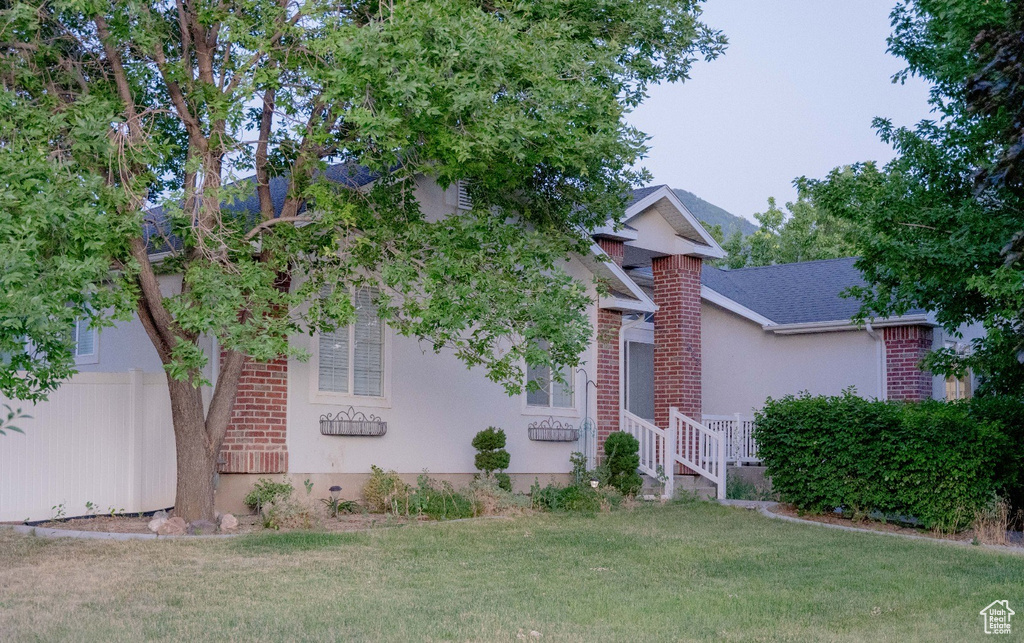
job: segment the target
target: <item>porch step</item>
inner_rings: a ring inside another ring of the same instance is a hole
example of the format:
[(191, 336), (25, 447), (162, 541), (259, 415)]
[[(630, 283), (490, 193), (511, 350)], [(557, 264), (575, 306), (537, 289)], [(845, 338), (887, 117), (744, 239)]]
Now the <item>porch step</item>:
[[(715, 499), (717, 495), (717, 488), (713, 483), (699, 475), (688, 475), (676, 474), (674, 478), (675, 495), (685, 494), (694, 495), (702, 499)], [(663, 487), (659, 481), (645, 474), (641, 474), (644, 483), (639, 496), (645, 498), (660, 499)]]

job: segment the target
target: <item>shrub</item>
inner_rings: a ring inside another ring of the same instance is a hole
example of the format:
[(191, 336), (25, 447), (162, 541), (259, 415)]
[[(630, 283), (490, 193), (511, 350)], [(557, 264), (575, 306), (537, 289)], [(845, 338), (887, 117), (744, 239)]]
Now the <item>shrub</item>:
[(594, 489), (589, 484), (583, 485), (571, 485), (564, 487), (551, 484), (541, 489), (539, 483), (535, 483), (532, 490), (531, 499), (534, 508), (548, 511), (592, 513), (616, 508), (622, 503), (622, 495), (613, 488), (604, 488)]
[(867, 401), (849, 390), (836, 397), (802, 395), (769, 400), (757, 416), (755, 439), (773, 486), (780, 496), (801, 510), (816, 513), (840, 508), (860, 518), (873, 512), (938, 530), (955, 531), (967, 527), (977, 512), (988, 506), (995, 495), (1019, 497), (1022, 450), (1019, 423), (1024, 412), (1019, 401), (983, 399), (951, 403), (932, 401), (918, 403)]
[(371, 474), (363, 489), (363, 494), (369, 511), (375, 513), (407, 514), (410, 491), (410, 487), (402, 481), (395, 471), (385, 471), (379, 467), (371, 464)]
[(252, 512), (262, 514), (265, 508), (277, 503), (290, 499), (294, 491), (293, 486), (286, 480), (277, 482), (261, 477), (254, 485), (253, 489), (243, 499), (244, 503)]
[(483, 516), (500, 515), (505, 516), (527, 514), (532, 506), (531, 498), (524, 494), (513, 493), (499, 487), (496, 480), (486, 479), (479, 479), (471, 482), (463, 493), (472, 501), (476, 516)]
[(608, 478), (607, 483), (617, 489), (623, 494), (628, 496), (635, 495), (642, 487), (643, 481), (637, 470), (640, 464), (639, 455), (639, 443), (635, 437), (625, 432), (611, 432), (605, 442), (604, 449), (606, 457), (604, 464), (608, 470)]
[(506, 436), (503, 430), (491, 426), (475, 435), (471, 443), (478, 452), (474, 458), (475, 467), (484, 473), (484, 477), (490, 478), (495, 471), (499, 472), (496, 476), (499, 486), (507, 491), (511, 491), (511, 480), (508, 475), (500, 472), (508, 468), (510, 461), (510, 455), (504, 448), (506, 444)]
[(464, 495), (455, 491), (450, 483), (444, 482), (438, 486), (425, 475), (419, 475), (417, 487), (409, 497), (408, 504), (409, 514), (424, 515), (436, 520), (446, 520), (472, 517), (476, 514), (473, 502)]

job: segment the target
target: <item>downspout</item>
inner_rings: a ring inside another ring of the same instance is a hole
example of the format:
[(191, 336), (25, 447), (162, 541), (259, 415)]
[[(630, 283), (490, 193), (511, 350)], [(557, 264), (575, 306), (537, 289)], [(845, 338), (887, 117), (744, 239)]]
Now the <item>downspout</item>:
[(865, 328), (868, 334), (876, 343), (877, 368), (878, 390), (877, 400), (878, 399), (883, 401), (887, 399), (887, 358), (885, 344), (883, 335), (876, 330), (870, 323), (866, 323)]

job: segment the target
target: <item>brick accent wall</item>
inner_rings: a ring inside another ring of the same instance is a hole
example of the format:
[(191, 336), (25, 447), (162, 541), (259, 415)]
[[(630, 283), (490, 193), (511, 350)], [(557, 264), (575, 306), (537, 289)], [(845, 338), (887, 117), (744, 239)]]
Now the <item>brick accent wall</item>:
[(602, 458), (604, 441), (610, 433), (620, 429), (620, 348), (619, 337), (622, 321), (621, 313), (611, 310), (599, 309), (597, 323), (597, 359), (596, 378), (597, 388), (596, 392), (597, 408), (597, 456)]
[(886, 354), (887, 382), (887, 399), (918, 401), (932, 398), (932, 374), (920, 368), (921, 361), (932, 348), (933, 332), (931, 328), (923, 326), (896, 326), (883, 329)]
[(699, 421), (701, 416), (701, 309), (700, 284), (702, 259), (681, 255), (653, 259), (652, 265), (654, 280), (654, 301), (659, 308), (655, 315), (654, 375), (655, 397), (655, 424), (660, 427), (668, 427), (669, 407), (675, 406), (684, 414)]
[(606, 254), (620, 267), (623, 265), (624, 253), (624, 242), (615, 240), (605, 239), (603, 238), (596, 241), (602, 250)]
[(243, 367), (233, 412), (221, 452), (218, 470), (222, 473), (283, 473), (288, 471), (288, 455), (286, 443), (287, 415), (287, 384), (288, 370), (287, 359), (279, 359), (264, 364), (247, 360)]

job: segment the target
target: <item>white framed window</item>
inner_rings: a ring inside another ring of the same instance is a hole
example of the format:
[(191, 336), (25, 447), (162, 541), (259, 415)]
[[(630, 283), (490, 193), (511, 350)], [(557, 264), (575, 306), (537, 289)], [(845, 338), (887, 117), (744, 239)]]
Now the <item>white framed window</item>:
[(379, 317), (374, 301), (378, 291), (372, 288), (360, 288), (354, 292), (355, 318), (352, 324), (316, 336), (313, 354), (313, 401), (327, 403), (348, 401), (358, 405), (383, 405), (388, 397), (388, 335), (386, 325)]
[[(950, 375), (945, 378), (945, 400), (950, 401), (972, 398), (972, 375), (969, 370), (961, 377), (957, 377)], [(955, 342), (946, 342), (946, 347), (955, 350), (960, 353), (965, 353), (970, 349), (962, 344)]]
[[(573, 368), (566, 366), (561, 368), (559, 372), (563, 381), (559, 381), (553, 377), (550, 367), (527, 365), (527, 383), (536, 383), (537, 387), (535, 391), (528, 386), (526, 393), (526, 406), (528, 410), (542, 410), (546, 412), (558, 410), (563, 412), (576, 410)], [(538, 343), (541, 348), (547, 348), (547, 342), (542, 340)]]
[(75, 364), (97, 364), (99, 360), (98, 333), (96, 329), (90, 328), (88, 319), (79, 319), (74, 325), (72, 331), (73, 340), (75, 344), (74, 353)]

